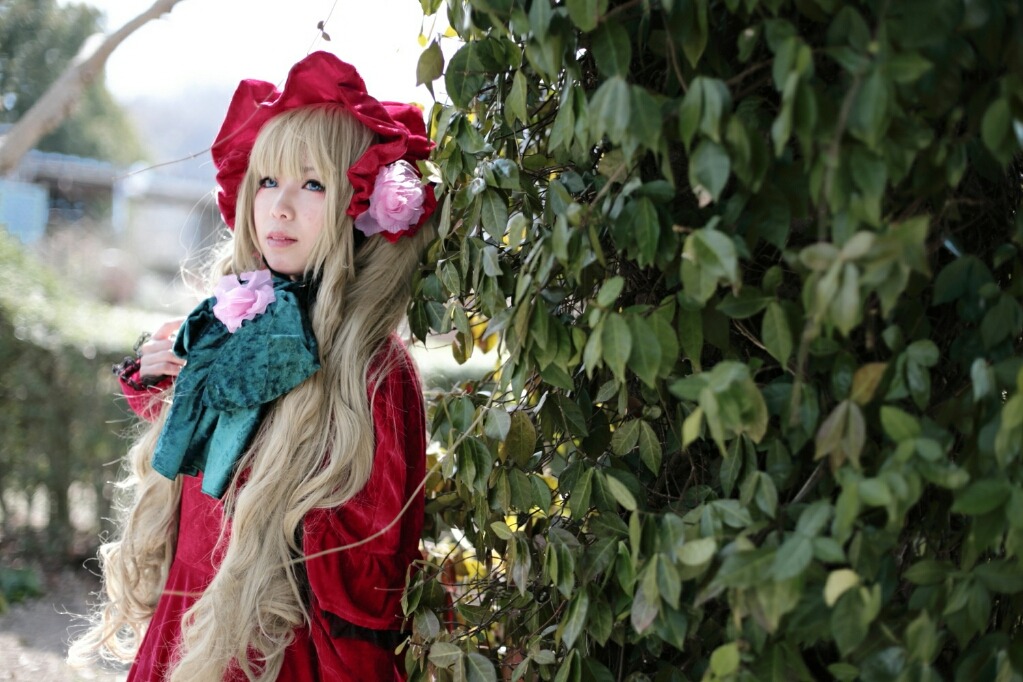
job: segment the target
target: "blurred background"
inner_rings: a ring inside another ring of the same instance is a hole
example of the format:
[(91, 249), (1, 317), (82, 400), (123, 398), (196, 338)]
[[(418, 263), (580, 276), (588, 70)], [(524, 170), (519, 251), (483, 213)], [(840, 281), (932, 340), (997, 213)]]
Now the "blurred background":
[[(108, 525), (121, 458), (137, 425), (119, 396), (111, 366), (128, 354), (138, 333), (189, 311), (202, 296), (195, 288), (209, 249), (227, 235), (216, 209), (214, 175), (208, 152), (234, 88), (243, 77), (282, 83), (290, 65), (312, 50), (325, 49), (357, 65), (371, 92), (379, 99), (414, 101), (429, 109), (434, 96), (416, 83), (416, 64), (427, 36), (443, 33), (443, 27), (425, 25), (418, 0), (272, 2), (268, 0), (164, 0), (173, 10), (136, 28), (111, 54), (97, 80), (78, 96), (59, 126), (43, 136), (8, 169), (0, 169), (0, 680), (33, 678), (38, 680), (119, 679), (123, 672), (70, 671), (62, 662), (73, 614), (84, 612), (89, 592), (97, 588), (92, 558)], [(153, 0), (0, 0), (0, 148), (19, 130), (14, 127), (80, 55), (87, 55), (110, 34), (153, 6)], [(415, 350), (428, 388), (476, 376), (493, 364), (493, 357), (479, 356), (462, 366), (455, 362), (443, 338)]]

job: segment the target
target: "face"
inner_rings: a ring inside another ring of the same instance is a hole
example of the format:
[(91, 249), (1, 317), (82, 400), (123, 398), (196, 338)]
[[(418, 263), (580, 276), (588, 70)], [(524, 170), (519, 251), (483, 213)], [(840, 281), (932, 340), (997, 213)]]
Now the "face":
[(253, 201), (254, 223), (259, 248), (268, 267), (282, 275), (296, 278), (308, 271), (310, 254), (323, 226), (326, 189), (312, 168), (303, 168), (301, 178), (267, 177), (261, 179)]

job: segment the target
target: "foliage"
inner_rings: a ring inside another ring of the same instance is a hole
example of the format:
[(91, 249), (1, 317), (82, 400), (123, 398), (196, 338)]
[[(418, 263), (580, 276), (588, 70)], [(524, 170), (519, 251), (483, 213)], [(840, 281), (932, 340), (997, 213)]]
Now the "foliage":
[[(459, 358), (499, 340), (505, 360), (491, 380), (459, 385), (432, 404), (432, 434), (440, 446), (437, 472), (428, 482), (428, 540), (433, 555), (405, 595), (415, 632), (405, 657), (413, 679), (464, 680), (1023, 680), (1023, 339), (1019, 148), (1023, 142), (1023, 8), (1018, 0), (564, 0), (447, 0), (447, 19), (463, 43), (446, 64), (437, 41), (427, 47), (417, 73), (422, 83), (442, 79), (452, 103), (435, 105), (430, 118), (437, 150), (426, 171), (443, 187), (439, 231), (409, 315), (414, 333), (452, 332)], [(441, 11), (440, 0), (421, 0), (426, 15)]]
[[(128, 424), (125, 405), (114, 399), (118, 388), (109, 367), (121, 359), (140, 329), (154, 328), (152, 316), (125, 309), (113, 309), (81, 298), (27, 254), (14, 238), (0, 230), (0, 491), (20, 491), (30, 496), (40, 485), (47, 489), (51, 503), (48, 550), (59, 555), (69, 551), (71, 534), (68, 488), (74, 480), (94, 486), (99, 502), (97, 525), (104, 513), (104, 485), (117, 476), (115, 467), (124, 448), (122, 432)], [(5, 529), (10, 519), (3, 508)]]
[(39, 596), (43, 594), (38, 574), (33, 568), (14, 568), (0, 565), (0, 613), (6, 612), (10, 604), (16, 603), (28, 598)]
[[(0, 4), (0, 123), (13, 123), (33, 105), (68, 66), (89, 37), (101, 30), (102, 14), (93, 7), (80, 3), (58, 4), (57, 0), (11, 0)], [(40, 142), (39, 149), (128, 164), (144, 157), (143, 149), (127, 116), (100, 81), (89, 88), (76, 109), (59, 127)]]

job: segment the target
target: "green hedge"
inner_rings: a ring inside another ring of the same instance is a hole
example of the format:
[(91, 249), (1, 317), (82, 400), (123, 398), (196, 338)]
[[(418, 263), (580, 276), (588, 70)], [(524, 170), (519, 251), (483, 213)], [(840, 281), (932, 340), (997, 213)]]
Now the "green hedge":
[[(1019, 215), (1023, 126), (1023, 9), (1017, 0), (627, 0), (447, 0), (447, 19), (463, 43), (446, 64), (437, 38), (422, 54), (420, 81), (442, 80), (452, 102), (431, 111), (436, 151), (426, 170), (442, 187), (439, 231), (409, 315), (416, 335), (454, 331), (460, 358), (499, 340), (506, 360), (490, 380), (459, 385), (431, 406), (432, 432), (440, 447), (428, 490), (430, 562), (405, 595), (415, 634), (405, 656), (413, 679), (696, 680), (1023, 680), (1023, 360), (1023, 216)], [(441, 11), (440, 0), (421, 0), (426, 15)]]
[[(30, 255), (14, 238), (0, 229), (0, 491), (25, 495), (27, 499), (41, 486), (47, 490), (50, 503), (50, 522), (43, 545), (29, 547), (37, 558), (66, 556), (70, 553), (90, 554), (90, 547), (74, 546), (68, 487), (75, 481), (94, 487), (99, 504), (95, 523), (98, 529), (109, 506), (109, 482), (116, 480), (131, 421), (110, 368), (113, 363), (120, 361), (141, 329), (152, 328), (152, 316), (138, 311), (108, 307), (84, 297), (49, 271), (47, 265)], [(5, 530), (14, 531), (9, 518), (4, 517)]]

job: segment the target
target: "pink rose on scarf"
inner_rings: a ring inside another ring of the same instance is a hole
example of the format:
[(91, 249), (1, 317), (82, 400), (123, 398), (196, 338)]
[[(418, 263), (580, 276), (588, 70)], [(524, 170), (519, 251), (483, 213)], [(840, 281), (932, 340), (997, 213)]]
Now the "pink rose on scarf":
[(413, 166), (406, 161), (400, 160), (387, 166), (381, 167), (377, 175), (368, 210), (356, 218), (355, 226), (367, 236), (383, 232), (394, 234), (402, 233), (418, 223), (424, 211), (423, 205), (425, 193), (422, 183)]
[(270, 270), (259, 270), (252, 272), (242, 273), (240, 277), (244, 283), (236, 275), (225, 275), (217, 285), (214, 291), (216, 302), (213, 308), (214, 315), (225, 324), (230, 333), (234, 333), (241, 325), (244, 320), (251, 320), (266, 310), (269, 305), (276, 300)]

